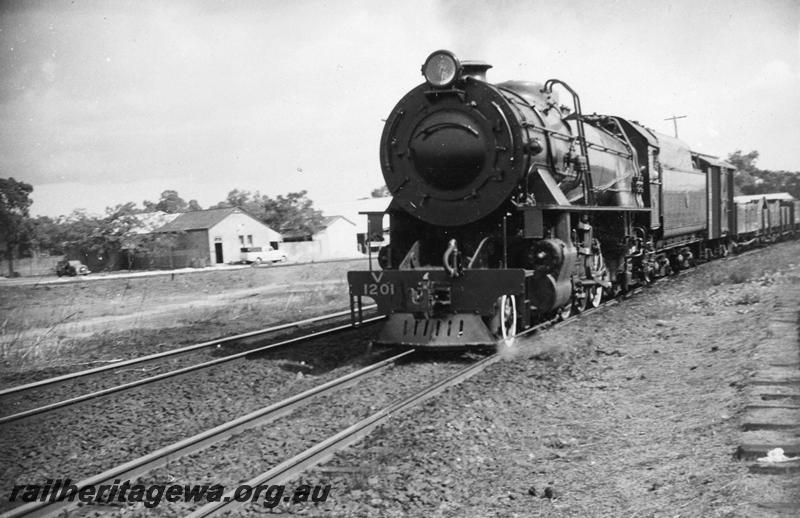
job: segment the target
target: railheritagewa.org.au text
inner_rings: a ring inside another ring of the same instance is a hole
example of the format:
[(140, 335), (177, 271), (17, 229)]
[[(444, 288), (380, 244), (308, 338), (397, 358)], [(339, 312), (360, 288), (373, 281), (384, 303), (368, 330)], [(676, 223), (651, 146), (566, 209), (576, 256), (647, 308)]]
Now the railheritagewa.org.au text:
[(78, 486), (69, 479), (47, 479), (44, 484), (36, 484), (14, 485), (9, 498), (9, 502), (73, 502), (110, 504), (115, 503), (143, 503), (146, 508), (153, 508), (164, 502), (204, 503), (226, 501), (259, 503), (268, 508), (277, 507), (280, 503), (293, 504), (310, 502), (315, 503), (325, 502), (329, 495), (331, 486), (301, 484), (291, 490), (284, 485), (238, 485), (231, 495), (227, 495), (225, 486), (218, 484), (193, 485), (189, 484), (134, 484), (129, 481), (116, 480), (111, 484)]

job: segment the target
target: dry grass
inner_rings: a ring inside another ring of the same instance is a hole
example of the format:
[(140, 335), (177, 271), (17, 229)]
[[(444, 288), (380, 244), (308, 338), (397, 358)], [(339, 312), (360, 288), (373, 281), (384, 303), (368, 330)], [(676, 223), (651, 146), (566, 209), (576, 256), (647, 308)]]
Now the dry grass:
[[(127, 278), (87, 281), (55, 286), (5, 287), (0, 292), (0, 371), (16, 372), (61, 366), (77, 362), (103, 360), (112, 357), (136, 355), (162, 341), (159, 335), (173, 335), (179, 338), (173, 346), (254, 330), (273, 324), (295, 320), (346, 308), (347, 304), (346, 270), (363, 266), (355, 261), (308, 267), (257, 268), (148, 278)], [(174, 334), (168, 330), (185, 330)]]
[[(389, 456), (351, 448), (337, 455), (333, 464), (387, 467), (372, 474), (377, 480), (368, 493), (362, 476), (341, 473), (332, 480), (337, 516), (419, 516), (664, 517), (761, 516), (748, 510), (750, 501), (786, 501), (796, 487), (786, 488), (768, 479), (759, 486), (745, 464), (732, 456), (740, 438), (739, 417), (747, 401), (741, 389), (751, 375), (753, 348), (769, 334), (762, 324), (772, 313), (784, 285), (800, 282), (800, 273), (795, 265), (800, 242), (783, 244), (728, 262), (705, 265), (689, 275), (677, 277), (627, 301), (561, 328), (547, 330), (530, 339), (518, 339), (508, 360), (495, 365), (414, 412), (385, 426), (394, 448)], [(767, 272), (764, 263), (779, 271)], [(327, 516), (327, 509), (312, 516)]]

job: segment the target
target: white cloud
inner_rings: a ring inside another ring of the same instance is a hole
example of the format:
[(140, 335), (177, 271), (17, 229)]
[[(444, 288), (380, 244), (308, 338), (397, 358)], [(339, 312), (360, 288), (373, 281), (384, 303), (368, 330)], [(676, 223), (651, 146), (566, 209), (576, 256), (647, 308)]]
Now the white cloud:
[[(793, 146), (795, 115), (800, 109), (798, 78), (800, 31), (795, 32), (797, 11), (765, 0), (707, 0), (699, 9), (696, 0), (657, 2), (573, 0), (557, 3), (534, 0), (452, 0), (395, 2), (367, 0), (305, 0), (301, 2), (188, 0), (143, 0), (134, 4), (84, 0), (80, 9), (61, 2), (21, 4), (3, 20), (0, 36), (0, 176), (15, 176), (35, 185), (37, 212), (42, 203), (63, 211), (54, 201), (62, 191), (64, 207), (84, 201), (71, 194), (103, 183), (102, 205), (157, 197), (163, 188), (177, 188), (182, 196), (213, 204), (234, 187), (274, 194), (306, 188), (315, 201), (366, 195), (382, 181), (377, 154), (383, 119), (407, 91), (420, 82), (419, 65), (432, 50), (448, 47), (464, 59), (482, 59), (492, 64), (489, 81), (563, 79), (580, 93), (584, 110), (627, 116), (669, 134), (672, 124), (662, 120), (673, 113), (689, 115), (680, 122), (680, 134), (695, 146), (704, 139), (711, 153), (724, 153), (738, 148), (759, 149), (765, 168), (775, 159), (781, 168), (800, 169)], [(81, 188), (45, 188), (49, 183), (70, 181)]]

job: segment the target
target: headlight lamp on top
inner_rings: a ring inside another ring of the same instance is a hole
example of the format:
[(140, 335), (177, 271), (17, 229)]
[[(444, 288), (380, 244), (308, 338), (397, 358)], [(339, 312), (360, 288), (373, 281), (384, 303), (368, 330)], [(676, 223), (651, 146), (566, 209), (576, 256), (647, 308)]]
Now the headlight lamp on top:
[(461, 64), (454, 54), (448, 51), (441, 50), (433, 53), (427, 58), (422, 68), (422, 73), (426, 80), (431, 86), (438, 87), (446, 87), (451, 85), (458, 77), (461, 68)]

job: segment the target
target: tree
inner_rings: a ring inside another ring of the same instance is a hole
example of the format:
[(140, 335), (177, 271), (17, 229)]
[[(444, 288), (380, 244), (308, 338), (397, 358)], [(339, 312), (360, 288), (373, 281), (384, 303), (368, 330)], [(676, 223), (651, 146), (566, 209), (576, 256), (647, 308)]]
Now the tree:
[(261, 211), (261, 207), (259, 202), (263, 197), (257, 190), (255, 193), (245, 190), (233, 189), (227, 194), (226, 199), (210, 207), (210, 209), (228, 208), (235, 207), (241, 208), (257, 217)]
[(224, 203), (225, 203), (227, 207), (233, 207), (246, 208), (254, 204), (258, 204), (258, 200), (262, 197), (259, 192), (252, 193), (249, 191), (235, 189), (229, 192)]
[(759, 157), (759, 151), (754, 150), (744, 155), (740, 149), (734, 152), (729, 154), (727, 161), (736, 166), (737, 170), (747, 172), (752, 174), (759, 171), (755, 164)]
[(734, 184), (739, 191), (745, 194), (754, 194), (758, 182), (757, 176), (759, 172), (755, 164), (759, 156), (759, 152), (754, 150), (744, 155), (741, 150), (738, 150), (728, 155), (728, 162), (735, 166), (737, 170), (734, 177)]
[(30, 195), (33, 191), (33, 187), (29, 184), (18, 181), (12, 178), (0, 179), (0, 242), (4, 247), (9, 270), (9, 276), (14, 276), (13, 262), (14, 256), (20, 246), (28, 242), (32, 229), (29, 213), (29, 209), (32, 202)]
[(278, 195), (275, 199), (260, 193), (234, 189), (228, 193), (226, 200), (215, 204), (212, 208), (238, 207), (246, 211), (279, 233), (291, 233), (312, 235), (323, 228), (323, 219), (322, 212), (313, 208), (313, 202), (307, 198), (307, 191), (292, 192), (285, 195)]
[(320, 210), (313, 209), (313, 202), (306, 197), (307, 191), (301, 191), (288, 193), (284, 196), (279, 194), (275, 200), (265, 196), (262, 201), (264, 213), (262, 219), (267, 225), (281, 233), (291, 233), (311, 235), (322, 229), (324, 219)]
[(133, 246), (130, 242), (136, 228), (140, 226), (140, 221), (137, 216), (138, 212), (133, 201), (123, 204), (119, 204), (114, 207), (107, 207), (105, 217), (98, 220), (98, 223), (86, 240), (83, 248), (88, 251), (94, 253), (99, 260), (107, 259), (111, 255), (120, 252), (125, 246)]
[(31, 220), (32, 228), (32, 237), (31, 241), (32, 247), (37, 253), (47, 253), (50, 255), (62, 255), (64, 252), (63, 240), (62, 235), (64, 231), (62, 222), (58, 219), (55, 219), (48, 216), (37, 216)]
[[(139, 217), (140, 212), (133, 201), (113, 207), (107, 207), (104, 217), (89, 216), (84, 210), (75, 210), (68, 216), (59, 218), (58, 223), (60, 230), (56, 237), (65, 253), (78, 254), (83, 258), (94, 261), (104, 268), (109, 268), (108, 259), (114, 257), (124, 248), (135, 246), (135, 229), (141, 225)], [(98, 267), (96, 263), (92, 268)]]
[(156, 210), (162, 211), (170, 214), (175, 213), (187, 211), (188, 206), (187, 202), (179, 196), (177, 191), (173, 190), (166, 190), (162, 192), (160, 201), (156, 205)]
[(70, 248), (80, 248), (86, 244), (93, 231), (100, 225), (100, 218), (88, 215), (84, 209), (76, 209), (66, 216), (60, 216), (57, 221), (60, 228), (57, 238), (61, 247), (65, 252)]
[(201, 206), (197, 201), (196, 199), (193, 199), (189, 201), (188, 206), (188, 211), (198, 211), (203, 210)]
[(160, 200), (156, 203), (146, 200), (143, 201), (144, 211), (149, 212), (160, 211), (168, 213), (175, 213), (184, 212), (189, 209), (189, 204), (182, 198), (180, 196), (176, 190), (166, 190), (161, 193)]
[(758, 150), (744, 154), (739, 150), (728, 155), (728, 161), (737, 168), (735, 175), (735, 184), (737, 191), (743, 194), (759, 194), (779, 192), (787, 192), (796, 198), (800, 198), (800, 172), (778, 171), (763, 170), (756, 167), (756, 162), (759, 156)]

